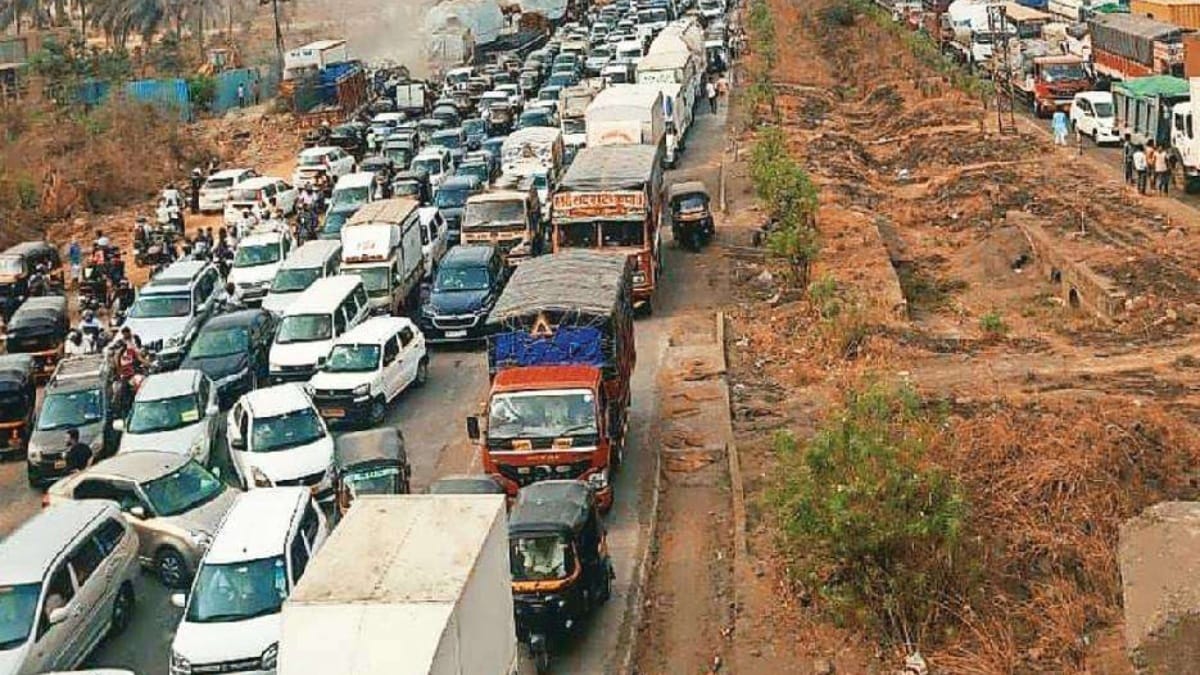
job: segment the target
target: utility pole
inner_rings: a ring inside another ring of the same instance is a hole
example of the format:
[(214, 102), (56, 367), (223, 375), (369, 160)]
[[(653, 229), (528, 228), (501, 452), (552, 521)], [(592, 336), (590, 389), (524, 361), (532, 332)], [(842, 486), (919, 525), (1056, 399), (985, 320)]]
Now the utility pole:
[(1001, 4), (987, 5), (988, 27), (992, 43), (992, 81), (995, 92), (995, 106), (997, 114), (998, 129), (1001, 134), (1016, 134), (1015, 111), (1015, 94), (1013, 81), (1019, 74), (1013, 71), (1006, 8)]
[(272, 6), (275, 35), (276, 57), (278, 73), (282, 74), (283, 70), (284, 56), (284, 50), (279, 8), (280, 0), (259, 0), (261, 6), (270, 3)]

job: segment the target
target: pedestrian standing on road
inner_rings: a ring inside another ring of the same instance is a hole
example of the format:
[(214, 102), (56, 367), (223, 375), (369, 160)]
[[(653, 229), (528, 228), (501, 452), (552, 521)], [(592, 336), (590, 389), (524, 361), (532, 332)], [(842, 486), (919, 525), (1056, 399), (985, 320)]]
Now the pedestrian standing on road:
[(237, 94), (238, 104), (239, 108), (246, 108), (246, 91), (244, 83), (239, 83), (237, 89)]
[(1140, 145), (1135, 148), (1132, 157), (1133, 165), (1136, 176), (1137, 189), (1140, 194), (1146, 194), (1147, 172), (1147, 156), (1145, 151)]
[(261, 93), (261, 84), (259, 79), (255, 79), (252, 85), (251, 92), (252, 90), (252, 98), (254, 105), (259, 105), (260, 101)]
[(1123, 142), (1123, 159), (1125, 182), (1129, 185), (1135, 184), (1135, 173), (1133, 161), (1134, 147), (1130, 140), (1127, 136)]
[(78, 429), (74, 428), (67, 429), (67, 438), (65, 458), (68, 468), (72, 472), (76, 472), (81, 471), (90, 466), (94, 458), (92, 450), (87, 444), (80, 442), (80, 438)]
[(1052, 120), (1052, 126), (1054, 137), (1054, 141), (1055, 145), (1063, 146), (1067, 146), (1068, 121), (1066, 113), (1061, 110), (1057, 110), (1054, 114)]
[(78, 285), (81, 279), (82, 271), (82, 250), (78, 240), (73, 238), (68, 246), (67, 252), (70, 269), (71, 280), (73, 285)]
[(190, 183), (191, 190), (190, 197), (190, 207), (192, 215), (200, 213), (199, 200), (199, 195), (201, 187), (204, 182), (204, 176), (201, 169), (198, 167), (193, 169), (191, 176)]
[(705, 83), (705, 94), (710, 106), (710, 112), (715, 115), (717, 111), (717, 91), (711, 79)]
[(1152, 167), (1154, 171), (1155, 181), (1155, 187), (1161, 195), (1167, 196), (1169, 189), (1170, 176), (1169, 165), (1169, 157), (1165, 149), (1158, 149), (1154, 155)]

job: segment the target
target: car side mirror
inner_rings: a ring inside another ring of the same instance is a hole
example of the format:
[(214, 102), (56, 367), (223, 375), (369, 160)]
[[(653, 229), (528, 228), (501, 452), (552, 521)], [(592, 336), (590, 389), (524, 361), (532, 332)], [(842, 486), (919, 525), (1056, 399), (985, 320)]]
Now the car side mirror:
[(65, 607), (59, 607), (52, 610), (51, 611), (48, 616), (48, 622), (52, 625), (56, 625), (65, 621), (69, 615), (69, 610)]
[(470, 416), (466, 418), (466, 426), (469, 439), (474, 443), (478, 444), (481, 440), (481, 430), (479, 416)]
[(319, 356), (316, 361), (316, 365), (318, 369), (323, 368), (326, 362), (327, 358), (324, 356)]
[(177, 608), (182, 609), (186, 608), (187, 596), (185, 593), (179, 592), (170, 595), (170, 601), (171, 605)]
[(144, 507), (140, 505), (135, 505), (129, 508), (129, 513), (136, 518), (141, 519), (145, 519), (147, 515)]
[(113, 430), (117, 432), (124, 432), (125, 424), (123, 419), (117, 419), (112, 421), (112, 426)]

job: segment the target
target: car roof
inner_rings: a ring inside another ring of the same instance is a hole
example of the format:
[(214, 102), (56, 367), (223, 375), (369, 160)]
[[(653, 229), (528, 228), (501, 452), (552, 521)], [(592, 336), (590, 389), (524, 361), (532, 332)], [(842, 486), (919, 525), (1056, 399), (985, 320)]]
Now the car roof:
[(267, 244), (274, 244), (279, 242), (285, 237), (282, 232), (275, 230), (260, 230), (244, 237), (238, 241), (238, 247)]
[(244, 189), (249, 190), (262, 188), (282, 181), (282, 178), (267, 176), (259, 176), (246, 180), (237, 187), (240, 189)]
[(336, 339), (335, 344), (378, 344), (391, 337), (397, 332), (406, 327), (413, 327), (412, 322), (408, 318), (389, 316), (380, 316), (371, 318), (348, 331)]
[(253, 390), (244, 395), (241, 400), (243, 406), (247, 408), (257, 417), (271, 417), (312, 407), (311, 402), (300, 384), (292, 382)]
[(330, 152), (340, 150), (340, 148), (336, 146), (317, 146), (315, 147), (303, 149), (299, 154), (301, 157), (320, 156)]
[(122, 478), (138, 482), (144, 482), (156, 479), (173, 472), (191, 461), (191, 456), (167, 452), (140, 450), (138, 451), (120, 453), (95, 464), (77, 475), (75, 482), (85, 477), (109, 477)]
[(332, 312), (354, 288), (362, 283), (360, 277), (353, 275), (337, 275), (316, 280), (309, 286), (285, 312), (285, 317), (293, 315)]
[(466, 187), (474, 187), (483, 183), (478, 176), (472, 175), (456, 175), (448, 178), (442, 183), (441, 188)]
[(469, 245), (459, 245), (452, 248), (446, 253), (440, 264), (442, 266), (470, 263), (477, 263), (481, 264), (486, 263), (491, 259), (495, 251), (495, 247), (488, 245)]
[(85, 388), (91, 388), (98, 380), (104, 376), (109, 367), (110, 362), (108, 356), (104, 354), (81, 355), (71, 356), (61, 359), (47, 384), (47, 388), (65, 388), (77, 383), (87, 385)]
[(370, 187), (374, 179), (375, 174), (371, 172), (356, 172), (339, 177), (334, 188), (336, 190), (344, 188), (366, 187)]
[(100, 500), (81, 500), (58, 503), (37, 513), (6, 538), (0, 541), (0, 584), (37, 583), (41, 581), (54, 561), (74, 540), (78, 532), (105, 515), (118, 516), (114, 503)]
[(211, 264), (201, 260), (185, 260), (173, 263), (168, 266), (147, 283), (141, 290), (145, 292), (151, 290), (165, 289), (171, 287), (185, 286)]
[(244, 326), (248, 326), (258, 317), (262, 316), (267, 311), (260, 309), (243, 309), (218, 315), (206, 322), (200, 330), (202, 332), (212, 329), (221, 329), (231, 327)]
[(321, 265), (332, 255), (336, 255), (341, 248), (341, 243), (337, 240), (324, 240), (318, 239), (306, 242), (293, 252), (281, 265), (281, 269), (287, 269), (308, 268)]
[(136, 394), (135, 401), (141, 402), (158, 400), (194, 392), (198, 389), (200, 380), (204, 377), (202, 371), (190, 369), (180, 369), (173, 371), (151, 374), (144, 379)]
[(310, 492), (308, 488), (298, 486), (254, 489), (238, 495), (223, 521), (204, 559), (203, 564), (219, 564), (261, 559), (284, 554), (287, 538), (298, 509), (310, 499)]
[(234, 168), (232, 169), (227, 169), (221, 170), (209, 176), (208, 179), (216, 179), (235, 178), (253, 170), (249, 168)]

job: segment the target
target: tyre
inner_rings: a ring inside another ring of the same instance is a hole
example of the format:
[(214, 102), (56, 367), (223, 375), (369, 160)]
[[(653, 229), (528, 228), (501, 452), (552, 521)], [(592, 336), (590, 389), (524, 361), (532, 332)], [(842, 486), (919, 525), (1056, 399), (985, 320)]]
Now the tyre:
[(419, 362), (414, 384), (418, 387), (423, 387), (428, 381), (428, 358), (422, 358)]
[(155, 557), (154, 565), (155, 573), (163, 584), (169, 588), (182, 588), (186, 586), (189, 579), (187, 564), (180, 552), (170, 547), (163, 547)]
[(386, 404), (383, 397), (379, 396), (372, 400), (370, 416), (371, 426), (376, 426), (382, 424), (386, 415)]
[(127, 581), (121, 587), (114, 602), (110, 622), (109, 635), (119, 635), (127, 628), (131, 620), (135, 602), (135, 596), (132, 588)]
[(537, 675), (547, 675), (550, 671), (550, 655), (548, 650), (544, 643), (538, 646), (531, 646), (531, 652), (534, 662)]

